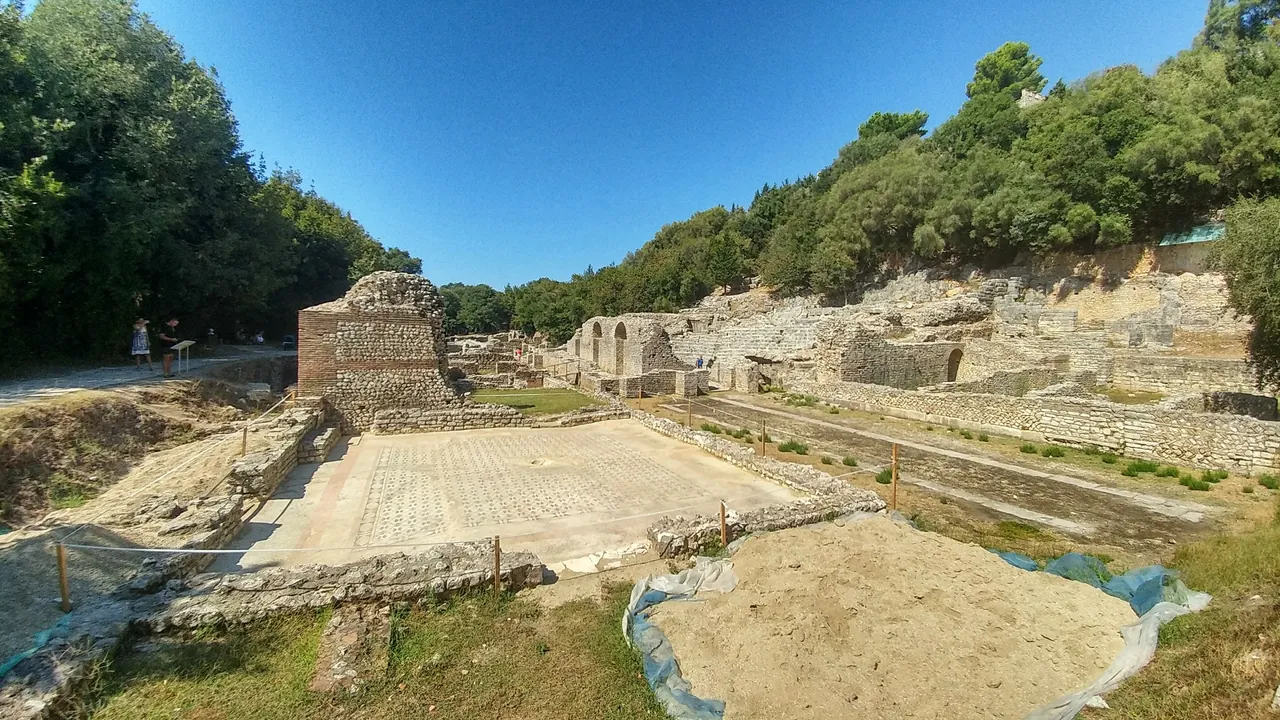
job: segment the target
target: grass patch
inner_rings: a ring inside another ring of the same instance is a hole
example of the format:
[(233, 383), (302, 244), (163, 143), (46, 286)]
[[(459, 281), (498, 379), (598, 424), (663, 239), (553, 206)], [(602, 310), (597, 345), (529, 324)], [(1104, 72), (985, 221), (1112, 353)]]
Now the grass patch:
[(1051, 445), (1041, 449), (1040, 453), (1043, 457), (1050, 458), (1061, 458), (1065, 456), (1065, 450), (1059, 446)]
[(1224, 470), (1206, 470), (1203, 471), (1200, 479), (1204, 482), (1215, 484), (1228, 477), (1228, 472)]
[(1019, 449), (1022, 453), (1029, 454), (1036, 454), (1039, 450), (1035, 444), (1029, 443), (1023, 443)]
[(877, 473), (875, 477), (876, 482), (880, 484), (891, 484), (893, 480), (893, 476), (892, 469), (886, 468)]
[(77, 508), (83, 506), (94, 494), (90, 489), (76, 482), (61, 472), (55, 472), (49, 477), (48, 499), (49, 505), (55, 509)]
[(996, 523), (995, 534), (1009, 540), (1030, 540), (1043, 541), (1055, 539), (1052, 535), (1036, 526), (1016, 521), (1007, 520)]
[(794, 440), (790, 440), (779, 444), (777, 449), (781, 452), (788, 452), (803, 455), (807, 455), (810, 447), (806, 444)]
[(1258, 484), (1270, 490), (1275, 490), (1280, 489), (1280, 479), (1273, 475), (1269, 474), (1263, 474), (1258, 479)]
[(1112, 453), (1107, 452), (1100, 455), (1100, 459), (1103, 463), (1108, 464), (1116, 464), (1118, 461), (1118, 456)]
[(1159, 469), (1154, 473), (1158, 477), (1175, 478), (1180, 477), (1181, 473), (1179, 468), (1172, 466), (1167, 466)]
[(701, 431), (709, 432), (715, 434), (721, 434), (725, 431), (719, 425), (712, 423), (702, 423), (700, 427)]
[(840, 411), (838, 407), (834, 406), (830, 406), (827, 410), (828, 414), (839, 415)]
[(834, 465), (834, 459), (828, 456), (823, 456), (821, 459), (821, 463), (825, 465)]
[(1180, 478), (1179, 483), (1188, 488), (1195, 491), (1207, 491), (1213, 487), (1212, 483), (1197, 479), (1193, 476), (1189, 474), (1183, 474)]
[(471, 395), (477, 402), (499, 404), (509, 406), (531, 415), (562, 413), (584, 407), (602, 405), (600, 401), (571, 389), (540, 388), (526, 388), (522, 389), (478, 389)]
[(1156, 462), (1141, 460), (1137, 460), (1129, 463), (1126, 469), (1132, 471), (1136, 474), (1145, 473), (1156, 473), (1160, 466)]
[(976, 438), (981, 442), (989, 442), (989, 435), (985, 433), (980, 433)]
[(1250, 485), (1246, 485), (1242, 487), (1242, 492), (1246, 494), (1254, 494), (1255, 490), (1254, 486)]
[(108, 673), (92, 719), (251, 718), (255, 720), (310, 720), (335, 717), (464, 719), (486, 717), (514, 717), (559, 720), (589, 717), (619, 720), (668, 718), (646, 685), (640, 660), (619, 632), (619, 620), (629, 594), (628, 584), (607, 587), (603, 599), (581, 599), (544, 612), (533, 599), (479, 595), (457, 599), (440, 606), (418, 607), (393, 617), (389, 670), (385, 677), (370, 677), (368, 686), (356, 694), (321, 695), (307, 691), (325, 618), (310, 615), (208, 634), (195, 641), (144, 654), (125, 654)]
[(962, 438), (967, 439), (972, 439), (973, 437), (972, 433), (966, 429), (962, 429), (959, 434)]
[(846, 466), (852, 467), (856, 467), (858, 464), (856, 458), (849, 456), (844, 456), (842, 459), (842, 464)]
[[(1280, 554), (1280, 521), (1245, 533), (1213, 537), (1180, 545), (1170, 565), (1178, 571), (1189, 587), (1211, 593), (1216, 597), (1205, 611), (1175, 619), (1160, 630), (1160, 643), (1153, 662), (1106, 697), (1113, 711), (1091, 716), (1125, 718), (1129, 720), (1188, 720), (1203, 718), (1269, 718), (1266, 709), (1278, 683), (1274, 658), (1280, 655), (1280, 636), (1274, 631), (1280, 624)], [(1257, 651), (1273, 661), (1251, 667), (1239, 661)], [(1249, 599), (1260, 595), (1262, 602)]]

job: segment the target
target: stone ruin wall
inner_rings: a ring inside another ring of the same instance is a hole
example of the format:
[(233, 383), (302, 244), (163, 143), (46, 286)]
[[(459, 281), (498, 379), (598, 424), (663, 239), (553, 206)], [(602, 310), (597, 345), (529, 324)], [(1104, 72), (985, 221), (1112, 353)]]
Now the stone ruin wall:
[(1280, 465), (1280, 423), (1263, 421), (1248, 416), (1215, 414), (1162, 405), (1123, 405), (1098, 399), (1069, 397), (1015, 397), (995, 394), (920, 392), (867, 384), (840, 382), (799, 382), (793, 389), (850, 407), (896, 417), (1075, 446), (1091, 446), (1171, 463), (1248, 472), (1274, 472)]
[(448, 378), (443, 331), (443, 304), (434, 286), (423, 277), (403, 273), (377, 272), (359, 280), (343, 299), (299, 311), (298, 343), (299, 395), (323, 397), (335, 411), (345, 431), (366, 431), (372, 428), (377, 411), (392, 408), (449, 408), (463, 403)]

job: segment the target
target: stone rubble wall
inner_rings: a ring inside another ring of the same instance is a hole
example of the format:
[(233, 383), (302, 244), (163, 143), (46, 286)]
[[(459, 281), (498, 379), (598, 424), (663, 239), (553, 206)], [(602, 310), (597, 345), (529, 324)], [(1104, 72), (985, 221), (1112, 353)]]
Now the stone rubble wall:
[(1192, 358), (1161, 355), (1157, 353), (1139, 353), (1125, 351), (1114, 353), (1109, 375), (1111, 384), (1131, 389), (1177, 394), (1192, 392), (1223, 391), (1247, 393), (1256, 393), (1255, 376), (1244, 359)]
[(284, 478), (299, 462), (300, 446), (306, 436), (318, 427), (324, 414), (315, 408), (298, 407), (287, 411), (263, 431), (271, 436), (272, 446), (266, 450), (250, 453), (235, 462), (228, 477), (228, 485), (236, 492), (261, 498), (269, 497)]
[[(273, 568), (246, 574), (201, 575), (187, 580), (174, 580), (141, 596), (125, 593), (76, 609), (64, 624), (55, 627), (48, 644), (0, 679), (0, 718), (7, 720), (45, 720), (73, 714), (76, 695), (92, 680), (97, 669), (131, 634), (247, 623), (296, 612), (311, 612), (340, 603), (385, 603), (424, 600), (437, 601), (469, 590), (484, 591), (493, 584), (493, 548), (490, 542), (444, 544), (411, 556), (400, 554), (378, 556), (343, 566), (309, 565), (283, 569)], [(503, 552), (500, 573), (504, 586), (513, 591), (541, 584), (545, 568), (538, 557), (528, 552)]]
[(320, 427), (303, 438), (299, 446), (297, 457), (297, 463), (316, 463), (323, 462), (342, 437), (340, 431), (336, 426)]
[(1069, 397), (1020, 397), (966, 393), (933, 393), (895, 389), (866, 383), (801, 383), (791, 388), (844, 406), (885, 415), (1074, 446), (1092, 446), (1164, 462), (1247, 472), (1276, 470), (1280, 451), (1280, 423), (1262, 421), (1248, 416), (1222, 415), (1166, 408), (1159, 405), (1124, 405), (1096, 399)]
[(413, 408), (395, 408), (378, 411), (375, 415), (371, 431), (375, 434), (383, 435), (515, 427), (532, 427), (535, 423), (534, 419), (516, 409), (504, 405), (479, 403), (474, 405), (445, 409)]
[(298, 356), (299, 394), (324, 397), (339, 417), (345, 432), (368, 431), (378, 411), (390, 408), (442, 408), (458, 406), (462, 402), (448, 376), (445, 338), (443, 332), (444, 305), (435, 287), (423, 277), (404, 273), (375, 272), (359, 280), (343, 298), (299, 311)]
[(1280, 420), (1276, 397), (1237, 392), (1209, 392), (1202, 395), (1202, 408), (1204, 412), (1249, 416), (1259, 420), (1270, 421)]
[[(734, 515), (730, 536), (755, 531), (780, 529), (828, 520), (853, 511), (879, 512), (885, 508), (885, 502), (873, 492), (857, 489), (845, 482), (810, 466), (759, 456), (751, 449), (707, 432), (687, 428), (673, 421), (633, 409), (630, 416), (646, 427), (659, 433), (698, 447), (715, 456), (778, 483), (806, 493), (811, 496)], [(660, 557), (675, 557), (691, 553), (719, 534), (719, 520), (715, 518), (712, 530), (708, 530), (709, 519), (699, 516), (691, 518), (665, 516), (646, 531), (651, 544)]]
[(1023, 396), (1032, 391), (1046, 388), (1062, 380), (1062, 373), (1053, 367), (1029, 367), (1025, 368), (996, 371), (983, 379), (964, 382), (943, 383), (917, 388), (923, 392), (952, 392), (983, 393), (1014, 396)]

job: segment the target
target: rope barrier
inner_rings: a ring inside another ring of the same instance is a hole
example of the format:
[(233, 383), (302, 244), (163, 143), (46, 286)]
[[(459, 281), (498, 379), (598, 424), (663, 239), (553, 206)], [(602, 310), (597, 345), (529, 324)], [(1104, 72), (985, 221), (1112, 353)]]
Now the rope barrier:
[[(185, 468), (195, 461), (207, 455), (227, 441), (235, 440), (236, 435), (232, 433), (208, 446), (203, 450), (187, 457), (172, 468), (126, 497), (121, 501), (128, 501), (140, 495), (160, 482), (168, 478), (178, 471)], [(56, 544), (64, 544), (70, 538), (109, 512), (113, 508), (106, 508), (87, 521), (83, 522), (64, 536)], [(251, 427), (267, 415), (286, 402), (287, 395), (255, 418), (249, 421), (244, 427)]]

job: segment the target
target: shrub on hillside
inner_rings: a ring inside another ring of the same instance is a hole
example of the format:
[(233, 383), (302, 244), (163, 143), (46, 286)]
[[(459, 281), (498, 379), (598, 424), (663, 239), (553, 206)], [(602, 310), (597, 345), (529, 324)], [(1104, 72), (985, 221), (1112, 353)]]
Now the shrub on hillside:
[(778, 445), (778, 450), (782, 452), (788, 452), (803, 455), (807, 455), (809, 449), (809, 445), (793, 440), (789, 440)]
[(1036, 454), (1038, 450), (1037, 446), (1031, 443), (1023, 443), (1019, 448), (1022, 453), (1029, 454)]
[(843, 465), (851, 467), (856, 467), (858, 463), (855, 457), (849, 456), (844, 456), (842, 460)]
[(875, 477), (876, 482), (882, 484), (891, 484), (893, 480), (892, 475), (892, 470), (889, 468), (885, 468), (877, 473)]
[(1280, 480), (1275, 475), (1267, 474), (1263, 474), (1258, 479), (1258, 484), (1270, 490), (1275, 490), (1280, 489)]
[(1063, 448), (1054, 445), (1050, 445), (1042, 449), (1040, 453), (1043, 456), (1047, 458), (1060, 458), (1065, 456), (1065, 452)]

